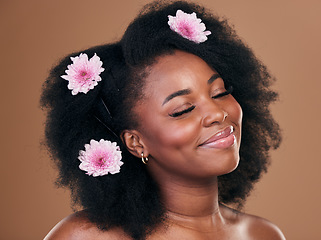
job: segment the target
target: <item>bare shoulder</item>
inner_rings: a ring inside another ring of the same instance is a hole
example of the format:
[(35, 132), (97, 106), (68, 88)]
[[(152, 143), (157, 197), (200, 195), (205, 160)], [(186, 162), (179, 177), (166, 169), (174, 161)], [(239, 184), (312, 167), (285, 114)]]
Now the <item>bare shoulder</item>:
[(106, 231), (102, 231), (98, 229), (96, 225), (90, 222), (87, 217), (85, 211), (81, 211), (70, 215), (65, 218), (58, 223), (46, 236), (43, 240), (57, 240), (61, 239), (70, 240), (77, 240), (94, 239), (101, 240), (99, 239), (114, 240), (128, 240), (129, 238), (125, 236), (125, 234), (122, 230), (118, 229), (114, 229)]
[(248, 235), (253, 237), (253, 239), (270, 240), (270, 239), (277, 240), (285, 240), (285, 237), (280, 229), (274, 224), (267, 220), (263, 218), (251, 215), (245, 214), (245, 222), (247, 226)]
[(226, 207), (222, 208), (225, 216), (229, 219), (233, 221), (239, 230), (244, 235), (246, 239), (255, 240), (259, 239), (262, 240), (286, 240), (282, 232), (276, 225), (265, 219), (260, 217), (240, 212), (233, 209)]

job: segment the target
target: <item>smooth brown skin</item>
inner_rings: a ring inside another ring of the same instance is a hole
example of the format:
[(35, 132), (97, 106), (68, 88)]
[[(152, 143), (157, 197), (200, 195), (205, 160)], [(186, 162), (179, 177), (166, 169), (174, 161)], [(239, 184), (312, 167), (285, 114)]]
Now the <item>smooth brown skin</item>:
[[(274, 240), (285, 239), (282, 233), (276, 226), (264, 219), (254, 216), (241, 213), (219, 204), (218, 199), (218, 191), (217, 176), (231, 172), (237, 167), (239, 160), (239, 152), (241, 133), (242, 110), (236, 100), (230, 95), (215, 99), (211, 98), (225, 91), (223, 80), (219, 76), (213, 82), (209, 81), (213, 75), (217, 74), (215, 70), (210, 68), (203, 60), (196, 56), (182, 51), (175, 51), (175, 54), (162, 56), (151, 68), (144, 90), (144, 99), (137, 104), (134, 110), (140, 120), (140, 127), (135, 130), (127, 130), (123, 132), (122, 137), (132, 155), (140, 157), (142, 153), (149, 158), (147, 168), (160, 187), (163, 202), (167, 210), (167, 220), (156, 229), (148, 238), (149, 240), (160, 239), (209, 240), (219, 239)], [(117, 228), (103, 232), (98, 230), (96, 226), (88, 221), (84, 211), (73, 214), (62, 221), (47, 235), (46, 240), (61, 239), (130, 239), (121, 228)], [(229, 126), (233, 126), (236, 139), (233, 145), (223, 149), (212, 148), (200, 145), (216, 133)], [(181, 90), (188, 90), (182, 95), (177, 96), (166, 102), (163, 101), (171, 94)], [(189, 108), (195, 106), (193, 110), (177, 117), (169, 115)]]

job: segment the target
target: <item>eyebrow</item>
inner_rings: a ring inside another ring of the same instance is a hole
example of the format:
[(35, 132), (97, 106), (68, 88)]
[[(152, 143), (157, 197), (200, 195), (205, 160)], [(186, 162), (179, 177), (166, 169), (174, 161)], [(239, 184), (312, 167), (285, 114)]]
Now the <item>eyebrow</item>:
[(217, 73), (216, 73), (212, 75), (210, 79), (209, 79), (207, 83), (209, 84), (213, 83), (216, 79), (220, 78), (220, 75)]
[[(163, 103), (161, 104), (163, 105), (165, 104), (172, 99), (178, 96), (187, 95), (191, 93), (191, 90), (189, 89), (184, 89), (177, 91), (173, 93), (166, 97)], [(214, 73), (216, 74), (213, 74), (207, 82), (208, 86), (209, 85), (215, 81), (216, 79), (220, 78), (220, 75), (218, 73)]]
[(178, 96), (187, 95), (191, 93), (191, 90), (189, 89), (182, 89), (184, 90), (180, 90), (171, 94), (167, 97), (166, 98), (162, 104), (163, 105), (165, 104), (172, 99)]

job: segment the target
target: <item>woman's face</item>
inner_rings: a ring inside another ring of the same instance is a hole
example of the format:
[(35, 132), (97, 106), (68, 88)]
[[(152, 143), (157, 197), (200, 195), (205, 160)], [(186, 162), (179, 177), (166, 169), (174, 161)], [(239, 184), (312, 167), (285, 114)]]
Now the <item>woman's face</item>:
[(241, 135), (241, 129), (242, 111), (240, 106), (233, 96), (227, 93), (222, 79), (215, 70), (210, 67), (200, 57), (181, 51), (175, 51), (174, 55), (166, 55), (158, 58), (158, 60), (151, 68), (143, 91), (145, 96), (141, 102), (135, 106), (134, 110), (140, 120), (138, 130), (146, 147), (144, 152), (149, 154), (148, 170), (154, 175), (158, 174), (191, 179), (217, 176), (231, 172), (237, 167), (239, 159), (239, 151)]

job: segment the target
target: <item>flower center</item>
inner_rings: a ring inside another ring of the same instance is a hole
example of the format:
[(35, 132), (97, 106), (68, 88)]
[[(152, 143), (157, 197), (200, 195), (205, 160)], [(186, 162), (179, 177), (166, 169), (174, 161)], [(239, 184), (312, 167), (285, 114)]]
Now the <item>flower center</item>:
[(182, 24), (180, 27), (180, 31), (184, 36), (188, 36), (189, 37), (193, 34), (193, 30), (191, 28), (188, 24)]
[(184, 33), (187, 35), (189, 35), (190, 34), (190, 30), (186, 25), (183, 29)]
[(83, 70), (80, 74), (81, 77), (83, 81), (87, 81), (91, 79), (90, 75), (88, 75), (88, 72), (84, 71)]
[(113, 165), (112, 156), (111, 157), (108, 153), (107, 155), (105, 155), (98, 157), (96, 161), (95, 160), (95, 165), (100, 168), (107, 168)]
[(104, 166), (106, 162), (106, 160), (102, 157), (98, 159), (96, 164), (100, 167)]

